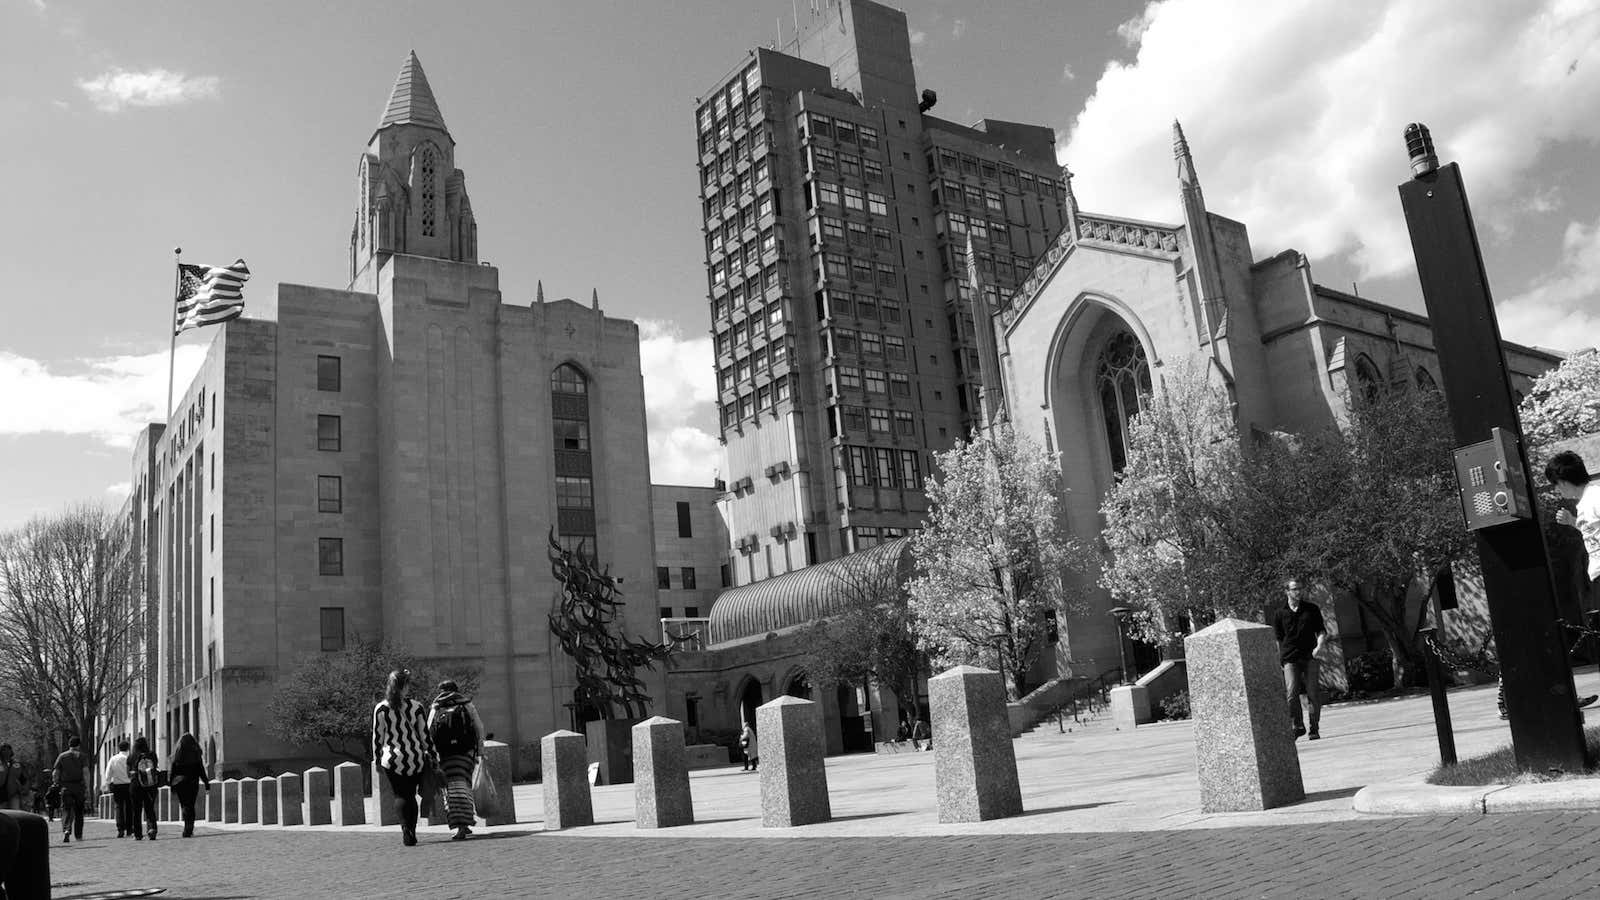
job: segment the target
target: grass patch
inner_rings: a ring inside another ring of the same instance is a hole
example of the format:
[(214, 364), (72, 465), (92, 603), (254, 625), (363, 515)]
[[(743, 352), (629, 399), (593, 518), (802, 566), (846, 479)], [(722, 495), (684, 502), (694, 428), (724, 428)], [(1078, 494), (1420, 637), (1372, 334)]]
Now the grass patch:
[[(1600, 771), (1587, 771), (1555, 774), (1535, 772), (1518, 767), (1511, 746), (1507, 745), (1484, 755), (1460, 761), (1454, 766), (1440, 766), (1426, 777), (1428, 784), (1455, 786), (1481, 786), (1499, 784), (1513, 785), (1600, 777)], [(1589, 759), (1600, 759), (1600, 725), (1584, 729)]]

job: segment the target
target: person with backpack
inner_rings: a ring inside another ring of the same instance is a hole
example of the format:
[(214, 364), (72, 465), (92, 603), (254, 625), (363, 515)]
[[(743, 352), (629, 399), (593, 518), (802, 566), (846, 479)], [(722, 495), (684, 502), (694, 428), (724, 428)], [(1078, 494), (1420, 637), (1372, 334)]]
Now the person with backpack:
[(150, 841), (157, 838), (158, 822), (155, 805), (161, 781), (161, 774), (156, 756), (151, 749), (146, 738), (141, 736), (136, 738), (128, 758), (128, 766), (130, 774), (130, 824), (136, 840), (143, 840), (147, 831)]
[(434, 750), (428, 735), (427, 714), (421, 703), (406, 696), (411, 677), (409, 670), (397, 669), (389, 674), (384, 699), (377, 703), (373, 712), (373, 750), (377, 764), (393, 789), (395, 809), (401, 822), (403, 845), (417, 846), (418, 790), (426, 769), (434, 764)]
[(87, 781), (85, 776), (87, 761), (81, 749), (81, 739), (75, 736), (70, 738), (68, 748), (58, 756), (52, 769), (52, 789), (59, 796), (62, 809), (63, 843), (70, 843), (73, 837), (82, 842), (84, 808)]
[(476, 815), (472, 786), (473, 773), (483, 751), (483, 727), (475, 707), (470, 698), (460, 693), (456, 682), (447, 680), (440, 683), (428, 719), (428, 732), (435, 748), (444, 777), (447, 806), (447, 824), (456, 830), (452, 840), (465, 840), (470, 834)]

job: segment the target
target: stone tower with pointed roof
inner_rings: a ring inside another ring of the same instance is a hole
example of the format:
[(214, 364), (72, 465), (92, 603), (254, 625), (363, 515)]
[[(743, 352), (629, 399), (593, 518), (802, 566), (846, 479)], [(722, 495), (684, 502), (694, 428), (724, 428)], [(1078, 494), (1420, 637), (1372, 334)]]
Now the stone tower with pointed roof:
[(358, 164), (356, 221), (352, 230), (350, 276), (354, 283), (378, 255), (389, 253), (403, 253), (470, 263), (477, 262), (476, 226), (462, 171), (455, 167), (454, 143), (415, 51), (411, 51), (402, 65), (377, 128)]

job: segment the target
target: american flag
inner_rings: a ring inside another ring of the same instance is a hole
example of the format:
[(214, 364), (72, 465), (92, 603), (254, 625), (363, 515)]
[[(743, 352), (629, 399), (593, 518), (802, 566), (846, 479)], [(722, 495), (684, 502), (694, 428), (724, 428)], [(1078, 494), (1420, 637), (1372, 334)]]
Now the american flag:
[(179, 264), (174, 334), (179, 334), (186, 330), (222, 323), (240, 316), (243, 309), (242, 284), (249, 279), (250, 273), (244, 261), (241, 259), (226, 267), (186, 264)]

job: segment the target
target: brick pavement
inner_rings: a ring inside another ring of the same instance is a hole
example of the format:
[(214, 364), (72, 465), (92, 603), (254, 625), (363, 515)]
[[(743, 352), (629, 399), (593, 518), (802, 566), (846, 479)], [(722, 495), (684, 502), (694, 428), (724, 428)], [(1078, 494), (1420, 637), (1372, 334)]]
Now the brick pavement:
[(171, 898), (320, 898), (421, 896), (434, 900), (528, 897), (561, 898), (915, 898), (1062, 897), (1328, 898), (1593, 897), (1600, 882), (1600, 858), (1590, 852), (1600, 813), (1544, 813), (1462, 818), (1384, 818), (1305, 825), (1095, 834), (745, 839), (551, 838), (531, 828), (501, 830), (494, 838), (457, 843), (429, 834), (418, 848), (402, 848), (394, 828), (387, 833), (201, 829), (192, 841), (165, 836), (155, 843), (114, 839), (106, 822), (90, 821), (84, 842), (51, 850), (56, 900), (71, 900), (120, 889), (164, 887)]

